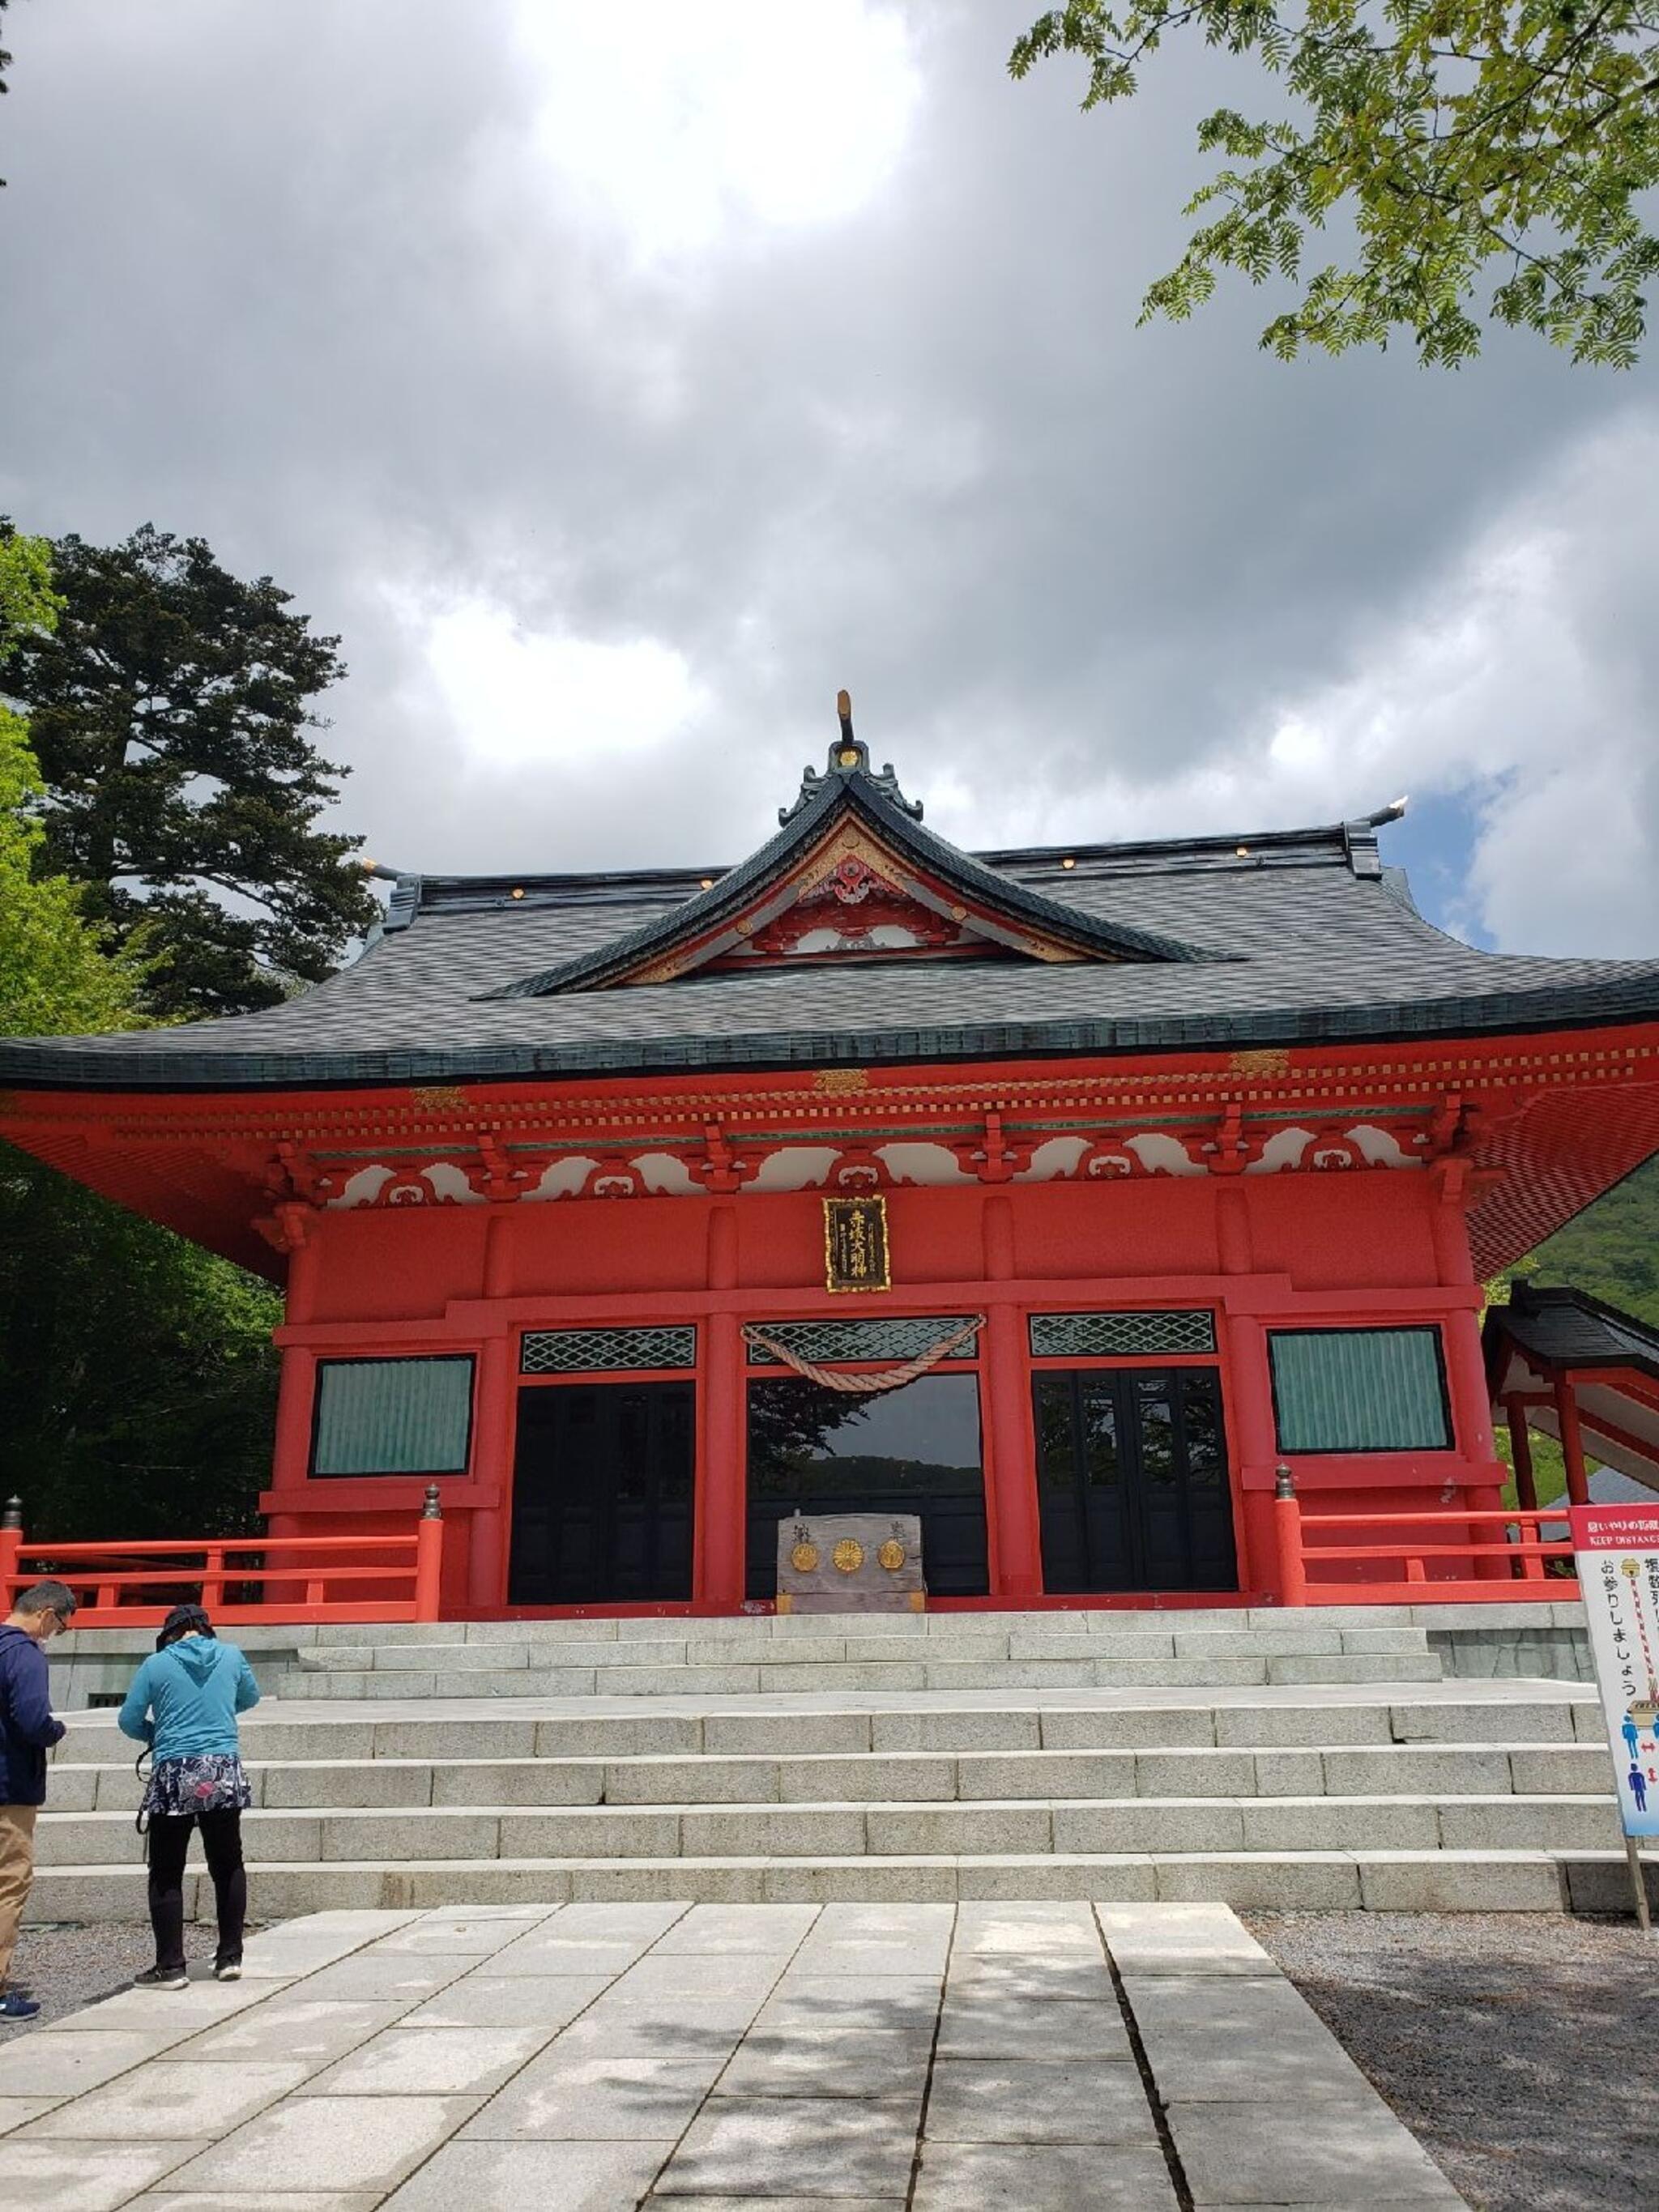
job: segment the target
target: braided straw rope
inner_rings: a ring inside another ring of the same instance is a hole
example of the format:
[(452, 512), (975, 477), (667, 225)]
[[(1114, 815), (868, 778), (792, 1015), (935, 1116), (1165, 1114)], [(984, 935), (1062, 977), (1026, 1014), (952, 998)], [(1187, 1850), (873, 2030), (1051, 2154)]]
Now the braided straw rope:
[(768, 1352), (798, 1375), (830, 1390), (849, 1395), (867, 1395), (900, 1389), (937, 1365), (975, 1336), (985, 1322), (985, 1316), (980, 1315), (945, 1337), (927, 1350), (899, 1366), (872, 1372), (852, 1373), (844, 1369), (829, 1368), (807, 1360), (756, 1325), (745, 1325), (741, 1331), (746, 1344)]

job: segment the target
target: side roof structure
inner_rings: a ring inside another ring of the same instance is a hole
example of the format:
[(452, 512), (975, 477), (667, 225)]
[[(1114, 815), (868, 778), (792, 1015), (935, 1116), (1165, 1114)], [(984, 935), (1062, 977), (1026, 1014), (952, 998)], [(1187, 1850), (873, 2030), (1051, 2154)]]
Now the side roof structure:
[[(823, 776), (810, 772), (778, 835), (737, 867), (580, 875), (398, 878), (384, 927), (354, 965), (279, 1008), (220, 1021), (106, 1036), (0, 1040), (0, 1085), (16, 1090), (242, 1091), (1073, 1055), (1244, 1049), (1516, 1032), (1659, 1019), (1659, 962), (1535, 958), (1480, 951), (1443, 934), (1415, 913), (1399, 873), (1382, 866), (1376, 833), (1399, 810), (1322, 828), (1235, 836), (963, 853), (921, 826), (888, 769), (877, 774), (848, 726)], [(921, 907), (957, 917), (964, 942), (823, 960), (737, 958), (753, 945), (743, 929), (801, 894), (809, 864), (823, 869), (842, 836), (859, 840), (873, 873)]]

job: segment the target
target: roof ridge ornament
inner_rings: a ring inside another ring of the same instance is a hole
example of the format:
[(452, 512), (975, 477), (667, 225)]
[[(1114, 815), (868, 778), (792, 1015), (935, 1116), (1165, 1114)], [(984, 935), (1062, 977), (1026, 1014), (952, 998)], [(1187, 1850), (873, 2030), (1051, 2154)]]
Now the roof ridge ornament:
[(829, 749), (825, 772), (822, 775), (809, 765), (804, 769), (800, 790), (792, 805), (779, 809), (779, 824), (786, 825), (817, 799), (834, 781), (861, 774), (884, 799), (913, 820), (921, 821), (924, 811), (921, 801), (907, 801), (899, 787), (892, 763), (884, 763), (878, 775), (870, 768), (868, 748), (854, 733), (850, 695), (844, 688), (837, 693), (836, 707), (840, 726), (839, 735)]

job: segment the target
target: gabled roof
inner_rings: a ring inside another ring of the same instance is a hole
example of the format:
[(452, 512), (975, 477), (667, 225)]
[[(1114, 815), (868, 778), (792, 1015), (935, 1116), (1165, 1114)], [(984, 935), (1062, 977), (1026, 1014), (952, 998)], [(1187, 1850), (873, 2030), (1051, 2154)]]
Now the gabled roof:
[(611, 940), (480, 994), (491, 999), (541, 998), (563, 992), (674, 980), (743, 948), (747, 939), (821, 884), (841, 859), (880, 870), (908, 899), (947, 918), (969, 935), (1039, 960), (1193, 961), (1219, 957), (1171, 937), (1071, 908), (984, 864), (921, 826), (921, 806), (904, 801), (890, 766), (872, 775), (866, 746), (854, 737), (848, 720), (821, 778), (809, 769), (795, 805), (780, 811), (781, 831), (742, 863), (682, 903)]
[[(398, 878), (383, 929), (356, 964), (279, 1007), (244, 1017), (107, 1036), (0, 1040), (0, 1086), (100, 1090), (280, 1089), (993, 1059), (1221, 1050), (1480, 1035), (1659, 1020), (1659, 962), (1532, 958), (1480, 951), (1445, 935), (1416, 914), (1398, 871), (1382, 866), (1377, 832), (1398, 809), (1316, 829), (964, 854), (920, 825), (888, 770), (873, 774), (857, 741), (856, 762), (808, 779), (781, 833), (740, 865), (583, 874)], [(910, 883), (1023, 944), (998, 958), (842, 957), (828, 961), (728, 959), (709, 950), (736, 921), (781, 895), (836, 825), (878, 844)], [(686, 965), (649, 988), (609, 988), (684, 953)]]

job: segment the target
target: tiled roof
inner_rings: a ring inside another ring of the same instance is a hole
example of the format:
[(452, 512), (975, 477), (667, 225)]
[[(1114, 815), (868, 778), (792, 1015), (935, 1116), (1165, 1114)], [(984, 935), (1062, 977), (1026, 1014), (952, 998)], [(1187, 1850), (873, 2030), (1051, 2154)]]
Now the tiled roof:
[(674, 931), (710, 879), (752, 875), (774, 844), (739, 868), (582, 876), (399, 878), (384, 931), (355, 965), (279, 1008), (229, 1019), (113, 1036), (0, 1041), (0, 1085), (111, 1088), (280, 1087), (691, 1070), (1205, 1049), (1464, 1035), (1659, 1018), (1659, 963), (1537, 958), (1480, 952), (1437, 931), (1413, 911), (1397, 872), (1381, 866), (1376, 830), (1385, 816), (1322, 829), (1224, 838), (961, 854), (903, 819), (910, 841), (1030, 915), (1128, 957), (1062, 963), (913, 958), (700, 971), (669, 982), (562, 989), (574, 971), (601, 985), (619, 941), (636, 949)]
[(1518, 1280), (1511, 1287), (1510, 1303), (1489, 1308), (1482, 1331), (1489, 1371), (1496, 1379), (1506, 1364), (1510, 1347), (1517, 1347), (1540, 1371), (1577, 1370), (1601, 1367), (1632, 1367), (1659, 1378), (1659, 1334), (1638, 1318), (1576, 1289), (1538, 1285)]

